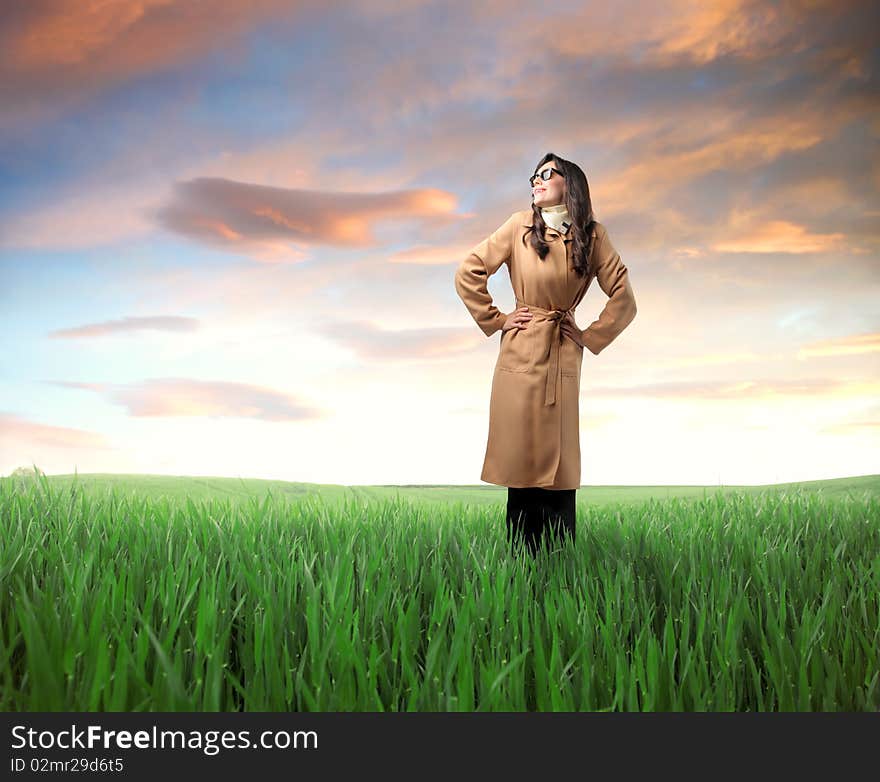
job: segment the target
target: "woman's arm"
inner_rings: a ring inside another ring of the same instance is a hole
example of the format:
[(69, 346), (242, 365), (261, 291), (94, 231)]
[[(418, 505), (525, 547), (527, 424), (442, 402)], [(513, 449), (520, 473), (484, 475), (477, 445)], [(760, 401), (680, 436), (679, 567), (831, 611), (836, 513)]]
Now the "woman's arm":
[(494, 304), (487, 287), (488, 277), (495, 273), (503, 263), (509, 263), (513, 248), (513, 238), (519, 213), (514, 213), (492, 234), (474, 247), (457, 268), (455, 275), (455, 287), (458, 294), (483, 332), (489, 337), (503, 326), (508, 316), (500, 311)]
[(582, 343), (596, 356), (615, 339), (629, 324), (634, 318), (637, 311), (635, 299), (628, 277), (628, 271), (614, 247), (604, 226), (600, 226), (597, 231), (595, 252), (593, 256), (596, 260), (596, 277), (600, 287), (609, 299), (599, 317), (582, 332)]

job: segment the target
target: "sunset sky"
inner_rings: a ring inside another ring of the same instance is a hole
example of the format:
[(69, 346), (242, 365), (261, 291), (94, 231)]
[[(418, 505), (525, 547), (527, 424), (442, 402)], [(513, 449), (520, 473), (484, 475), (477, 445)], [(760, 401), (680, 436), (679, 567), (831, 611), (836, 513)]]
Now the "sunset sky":
[[(876, 4), (836, 2), (443, 2), (364, 0), (357, 2), (40, 0), (7, 4), (0, 11), (0, 475), (33, 463), (49, 474), (107, 472), (268, 478), (338, 484), (479, 484), (488, 428), (489, 394), (501, 334), (486, 338), (454, 291), (454, 271), (471, 248), (532, 200), (526, 181), (545, 151), (553, 151), (585, 169), (596, 213), (627, 266), (639, 311), (631, 325), (598, 356), (584, 350), (580, 404), (582, 484), (757, 484), (880, 473), (880, 127)], [(575, 318), (582, 329), (595, 320), (607, 299), (594, 281)], [(505, 266), (488, 286), (502, 312), (515, 309)]]

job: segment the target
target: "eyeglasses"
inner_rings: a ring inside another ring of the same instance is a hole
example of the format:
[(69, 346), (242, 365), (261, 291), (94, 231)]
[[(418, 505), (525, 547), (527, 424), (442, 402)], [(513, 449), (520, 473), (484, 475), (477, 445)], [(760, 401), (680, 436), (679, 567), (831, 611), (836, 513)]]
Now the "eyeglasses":
[(540, 171), (533, 174), (529, 181), (529, 185), (531, 189), (536, 177), (540, 176), (543, 181), (547, 181), (550, 180), (554, 172), (564, 177), (563, 172), (553, 167), (547, 167)]

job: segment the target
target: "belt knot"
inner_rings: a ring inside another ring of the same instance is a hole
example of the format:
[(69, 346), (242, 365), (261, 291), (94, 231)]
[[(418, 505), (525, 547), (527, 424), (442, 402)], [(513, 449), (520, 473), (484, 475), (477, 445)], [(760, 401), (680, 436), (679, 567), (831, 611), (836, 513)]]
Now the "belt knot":
[(564, 316), (572, 309), (549, 309), (530, 304), (517, 298), (516, 300), (517, 308), (525, 306), (535, 313), (539, 319), (553, 322), (553, 334), (551, 339), (549, 359), (546, 378), (545, 393), (545, 406), (553, 405), (556, 401), (559, 370), (559, 347), (563, 336), (559, 325)]

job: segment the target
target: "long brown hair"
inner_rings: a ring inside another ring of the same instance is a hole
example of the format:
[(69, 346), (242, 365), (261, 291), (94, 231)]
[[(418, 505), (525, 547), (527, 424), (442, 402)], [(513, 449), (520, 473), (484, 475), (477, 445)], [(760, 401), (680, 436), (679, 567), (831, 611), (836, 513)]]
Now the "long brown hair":
[[(548, 151), (541, 159), (535, 169), (534, 177), (547, 163), (555, 160), (565, 179), (565, 191), (564, 202), (572, 222), (570, 233), (572, 238), (570, 255), (574, 271), (581, 277), (591, 273), (589, 262), (593, 246), (593, 227), (595, 222), (587, 179), (583, 171), (578, 165)], [(542, 260), (547, 256), (550, 247), (545, 240), (545, 231), (546, 225), (539, 206), (532, 201), (533, 225), (523, 234), (523, 243), (530, 232), (529, 242)]]

